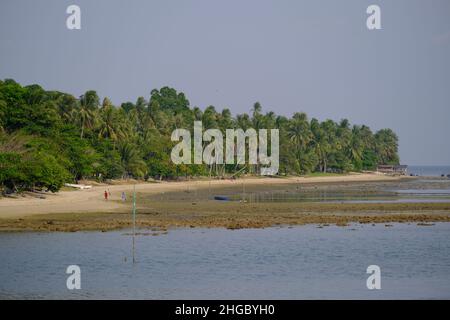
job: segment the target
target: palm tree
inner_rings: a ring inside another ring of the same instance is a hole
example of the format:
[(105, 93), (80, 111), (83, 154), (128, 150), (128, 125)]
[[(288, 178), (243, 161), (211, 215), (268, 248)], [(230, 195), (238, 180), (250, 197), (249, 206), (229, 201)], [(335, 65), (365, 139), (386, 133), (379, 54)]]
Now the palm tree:
[(253, 107), (252, 110), (252, 121), (253, 127), (255, 130), (259, 130), (261, 127), (262, 116), (261, 115), (262, 107), (260, 103), (258, 102), (256, 102)]
[(158, 101), (153, 100), (149, 105), (147, 112), (149, 116), (156, 125), (158, 122), (158, 115), (160, 111), (160, 106), (158, 102)]
[(225, 130), (228, 129), (232, 129), (234, 126), (234, 121), (232, 117), (231, 112), (228, 108), (226, 108), (222, 110), (221, 114), (219, 114), (218, 119), (219, 128), (221, 129), (224, 134), (225, 132)]
[(272, 111), (268, 111), (263, 118), (263, 124), (264, 128), (268, 129), (272, 129), (276, 127), (276, 116), (274, 112)]
[(396, 134), (390, 129), (380, 129), (375, 135), (375, 139), (376, 151), (379, 157), (382, 164), (397, 164), (399, 160), (398, 157), (398, 138)]
[(335, 149), (337, 153), (342, 152), (343, 152), (347, 149), (349, 142), (350, 144), (351, 135), (350, 124), (348, 120), (346, 119), (342, 119), (339, 123), (336, 128), (336, 134)]
[(214, 106), (211, 105), (207, 107), (203, 113), (202, 118), (203, 125), (205, 129), (216, 128), (217, 128), (217, 124), (218, 114)]
[(138, 97), (138, 98), (135, 105), (136, 108), (139, 113), (143, 113), (146, 110), (148, 103), (144, 98), (145, 97)]
[(329, 148), (329, 144), (327, 143), (326, 134), (321, 125), (317, 119), (313, 118), (310, 123), (310, 127), (313, 137), (312, 141), (313, 149), (319, 161), (318, 165), (321, 172), (326, 172), (327, 160), (327, 155)]
[(294, 145), (297, 160), (299, 168), (301, 171), (304, 169), (302, 165), (302, 158), (308, 144), (313, 138), (309, 125), (306, 114), (302, 112), (303, 113), (295, 113), (291, 121), (289, 122), (287, 130), (288, 137)]
[(358, 125), (354, 125), (352, 129), (352, 131), (350, 141), (347, 147), (347, 151), (349, 159), (352, 160), (353, 165), (360, 163), (362, 159), (364, 148), (364, 146), (360, 135), (361, 129)]
[(287, 128), (288, 135), (291, 141), (294, 142), (296, 146), (300, 148), (304, 148), (312, 140), (312, 136), (307, 119), (306, 113), (295, 113)]
[(276, 116), (275, 123), (275, 127), (279, 129), (284, 131), (287, 128), (288, 120), (285, 116)]
[(80, 98), (78, 109), (76, 112), (81, 128), (81, 132), (80, 137), (83, 138), (86, 129), (91, 129), (95, 126), (97, 114), (97, 109), (99, 104), (99, 100), (98, 96), (96, 92), (91, 90), (92, 91), (88, 91), (83, 95)]
[(5, 118), (6, 108), (6, 102), (2, 100), (0, 100), (0, 133), (3, 132), (4, 132), (4, 122), (3, 124)]
[(76, 110), (78, 101), (77, 100), (74, 96), (66, 94), (61, 94), (57, 99), (58, 112), (61, 118), (67, 121), (72, 121), (77, 118), (76, 117)]
[(314, 137), (313, 144), (317, 155), (319, 160), (319, 166), (322, 172), (327, 172), (329, 160), (330, 155), (337, 150), (336, 126), (335, 122), (331, 120), (327, 120), (323, 122), (319, 123), (315, 118), (311, 122), (311, 129), (313, 133)]
[(359, 135), (365, 148), (369, 148), (370, 149), (374, 148), (374, 139), (373, 134), (371, 130), (368, 126), (364, 125), (362, 125), (359, 130)]
[(245, 131), (246, 130), (251, 127), (251, 122), (248, 114), (244, 113), (245, 114), (240, 114), (236, 116), (236, 122), (237, 128), (239, 128)]
[(125, 138), (125, 134), (122, 128), (122, 122), (118, 121), (117, 112), (115, 108), (110, 103), (108, 99), (106, 102), (105, 100), (102, 107), (100, 110), (100, 125), (98, 134), (99, 138), (108, 138), (114, 141), (116, 141), (121, 138)]
[(202, 119), (203, 111), (202, 113), (201, 109), (196, 106), (195, 106), (192, 111), (194, 118), (195, 121), (201, 121)]
[(129, 177), (130, 175), (136, 177), (143, 177), (147, 172), (147, 168), (146, 164), (141, 157), (135, 146), (128, 142), (123, 143), (119, 144), (118, 151), (120, 156), (121, 164), (125, 171), (124, 177)]

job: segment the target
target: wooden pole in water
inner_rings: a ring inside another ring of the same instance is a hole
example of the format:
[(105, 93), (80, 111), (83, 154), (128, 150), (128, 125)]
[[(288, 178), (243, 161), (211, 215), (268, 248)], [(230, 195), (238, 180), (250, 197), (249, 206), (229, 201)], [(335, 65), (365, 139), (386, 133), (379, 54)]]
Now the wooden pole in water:
[(133, 234), (132, 245), (132, 249), (133, 263), (135, 263), (136, 262), (135, 257), (135, 235), (136, 217), (136, 189), (134, 184), (133, 195), (133, 208), (132, 212), (133, 222)]
[(243, 203), (245, 203), (245, 177), (243, 177), (243, 194), (242, 199), (243, 197)]
[(209, 173), (208, 189), (208, 198), (211, 198), (211, 182), (212, 168), (212, 164), (208, 165), (210, 166)]

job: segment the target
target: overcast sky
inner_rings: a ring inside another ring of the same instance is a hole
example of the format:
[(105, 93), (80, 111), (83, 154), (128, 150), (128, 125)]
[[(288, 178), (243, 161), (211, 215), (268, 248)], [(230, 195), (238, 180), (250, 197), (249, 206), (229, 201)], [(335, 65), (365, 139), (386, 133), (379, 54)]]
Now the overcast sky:
[[(117, 104), (144, 96), (147, 100), (151, 89), (168, 85), (185, 93), (193, 106), (205, 107), (212, 104), (219, 110), (228, 106), (234, 114), (249, 111), (255, 101), (261, 102), (264, 110), (286, 115), (300, 110), (321, 120), (348, 118), (352, 123), (369, 125), (374, 131), (389, 126), (399, 135), (401, 163), (413, 165), (450, 165), (450, 0), (399, 1), (359, 0), (338, 1), (260, 0), (169, 0), (128, 1), (0, 0), (0, 78), (12, 78), (25, 85), (37, 83), (48, 89), (64, 91), (78, 96), (88, 89), (95, 89), (101, 97), (108, 96)], [(366, 26), (366, 9), (371, 3), (381, 6), (381, 30), (368, 30)], [(72, 3), (81, 7), (81, 30), (67, 30), (66, 25), (66, 9)]]

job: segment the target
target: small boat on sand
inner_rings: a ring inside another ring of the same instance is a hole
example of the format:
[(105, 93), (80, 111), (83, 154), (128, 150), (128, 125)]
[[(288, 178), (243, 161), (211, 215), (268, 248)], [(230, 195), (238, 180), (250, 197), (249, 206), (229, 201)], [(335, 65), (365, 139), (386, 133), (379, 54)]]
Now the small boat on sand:
[(91, 185), (77, 184), (70, 184), (66, 183), (65, 186), (68, 187), (77, 188), (82, 190), (87, 189), (91, 189), (92, 187)]
[(223, 196), (214, 196), (214, 200), (223, 201), (228, 201), (230, 200), (229, 197)]

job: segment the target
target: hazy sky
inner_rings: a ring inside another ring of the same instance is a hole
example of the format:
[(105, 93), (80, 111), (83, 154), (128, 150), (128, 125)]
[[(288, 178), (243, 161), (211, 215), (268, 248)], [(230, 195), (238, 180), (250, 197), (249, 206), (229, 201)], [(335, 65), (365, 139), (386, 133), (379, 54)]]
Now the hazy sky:
[[(151, 89), (169, 85), (185, 93), (192, 104), (203, 108), (212, 104), (219, 110), (228, 106), (234, 114), (249, 111), (255, 101), (260, 101), (264, 110), (286, 115), (300, 110), (321, 120), (348, 118), (352, 123), (369, 125), (374, 131), (387, 126), (399, 134), (401, 162), (407, 164), (450, 164), (450, 0), (397, 1), (359, 0), (348, 1), (286, 0), (182, 0), (117, 1), (45, 0), (37, 1), (0, 0), (0, 78), (12, 78), (25, 85), (37, 83), (45, 88), (68, 92), (78, 96), (88, 89), (95, 89), (101, 97), (108, 96), (117, 104), (143, 96), (148, 99)], [(380, 5), (382, 30), (369, 31), (366, 27), (366, 8), (371, 4)], [(66, 9), (71, 3), (81, 6), (81, 30), (67, 30), (66, 25)]]

